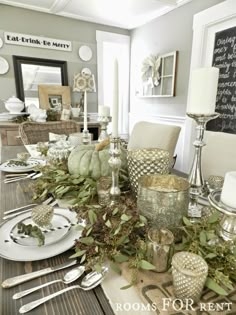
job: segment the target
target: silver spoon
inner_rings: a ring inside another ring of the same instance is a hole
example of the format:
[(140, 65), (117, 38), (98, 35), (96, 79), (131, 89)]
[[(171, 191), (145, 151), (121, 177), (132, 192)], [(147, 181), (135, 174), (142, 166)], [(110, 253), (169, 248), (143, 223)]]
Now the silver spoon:
[(81, 289), (86, 291), (94, 288), (100, 284), (103, 280), (108, 271), (108, 267), (102, 267), (102, 271), (101, 272), (97, 272), (95, 271), (91, 272), (84, 277), (81, 283), (81, 285), (74, 285), (59, 291), (55, 293), (45, 297), (29, 303), (24, 305), (19, 309), (19, 313), (22, 314), (26, 313), (37, 307), (42, 304), (51, 299), (68, 291), (74, 289)]
[(30, 289), (14, 294), (12, 298), (14, 299), (18, 299), (23, 297), (27, 295), (40, 289), (55, 283), (62, 282), (65, 284), (68, 284), (76, 280), (84, 273), (85, 269), (85, 267), (84, 266), (80, 266), (78, 267), (73, 269), (69, 271), (64, 275), (63, 279), (59, 279), (49, 282), (46, 283), (42, 285), (34, 287)]

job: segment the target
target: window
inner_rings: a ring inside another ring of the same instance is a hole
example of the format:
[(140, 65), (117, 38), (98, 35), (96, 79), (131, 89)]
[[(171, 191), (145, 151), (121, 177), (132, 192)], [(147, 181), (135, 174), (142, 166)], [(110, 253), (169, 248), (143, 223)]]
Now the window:
[[(113, 95), (114, 67), (114, 63), (116, 59), (118, 60), (119, 68), (119, 135), (128, 134), (129, 110), (129, 80), (130, 58), (130, 38), (129, 36), (105, 32), (98, 31), (96, 32), (97, 46), (97, 53), (98, 75), (98, 104), (103, 105), (110, 106), (112, 112), (112, 108), (114, 93)], [(108, 127), (108, 132), (112, 131)], [(111, 123), (109, 127), (111, 128)]]

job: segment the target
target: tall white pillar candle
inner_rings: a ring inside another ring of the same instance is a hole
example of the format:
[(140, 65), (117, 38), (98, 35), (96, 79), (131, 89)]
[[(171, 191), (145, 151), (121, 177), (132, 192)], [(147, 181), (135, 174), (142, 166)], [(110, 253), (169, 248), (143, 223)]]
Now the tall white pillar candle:
[(110, 115), (110, 107), (108, 106), (99, 106), (99, 108), (98, 112), (99, 116), (105, 117), (109, 117)]
[(114, 70), (113, 93), (113, 97), (112, 116), (112, 137), (118, 137), (118, 116), (119, 98), (119, 72), (118, 65), (118, 61), (116, 58), (114, 65)]
[(187, 108), (187, 113), (198, 114), (202, 114), (207, 115), (215, 113), (216, 99), (218, 82), (219, 74), (219, 69), (215, 67), (207, 67), (205, 68), (201, 68), (193, 70), (191, 77), (189, 91), (189, 100)]
[(87, 125), (87, 91), (85, 91), (84, 94), (84, 127), (83, 129), (87, 131), (88, 130)]
[(236, 211), (236, 171), (234, 171), (226, 173), (222, 190), (221, 195), (221, 201), (226, 205), (235, 209), (235, 213)]

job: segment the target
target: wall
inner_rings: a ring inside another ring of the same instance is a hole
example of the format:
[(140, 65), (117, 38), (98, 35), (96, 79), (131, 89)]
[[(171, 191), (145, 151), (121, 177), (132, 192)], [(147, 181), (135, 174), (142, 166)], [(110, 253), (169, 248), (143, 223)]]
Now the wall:
[[(83, 67), (88, 67), (97, 78), (97, 63), (96, 40), (96, 30), (125, 34), (129, 34), (129, 31), (113, 27), (66, 18), (59, 16), (18, 8), (0, 4), (0, 36), (3, 40), (3, 35), (4, 31), (28, 34), (72, 41), (72, 52), (65, 52), (57, 50), (19, 46), (4, 44), (0, 51), (0, 56), (4, 57), (9, 62), (10, 68), (8, 73), (4, 75), (0, 75), (0, 111), (6, 111), (2, 100), (7, 99), (11, 96), (16, 94), (14, 73), (12, 55), (26, 56), (62, 60), (67, 60), (69, 85), (72, 86), (73, 82), (73, 75), (81, 71)], [(78, 48), (84, 44), (88, 45), (92, 48), (93, 54), (93, 58), (88, 62), (83, 62), (78, 55)], [(97, 93), (89, 93), (88, 98), (88, 112), (97, 112)], [(72, 102), (77, 102), (80, 97), (79, 93), (72, 93)]]
[[(141, 27), (136, 29), (131, 32), (131, 86), (130, 125), (130, 130), (136, 121), (142, 120), (162, 122), (179, 125), (183, 127), (177, 149), (178, 156), (176, 168), (184, 170), (184, 158), (183, 154), (184, 140), (184, 136), (185, 116), (187, 100), (189, 75), (192, 43), (192, 35), (193, 15), (209, 7), (222, 2), (222, 0), (193, 0), (193, 1), (155, 20)], [(175, 50), (179, 51), (177, 70), (176, 89), (176, 96), (172, 98), (139, 98), (135, 96), (135, 82), (140, 70), (140, 66), (144, 58), (151, 54), (163, 54)]]

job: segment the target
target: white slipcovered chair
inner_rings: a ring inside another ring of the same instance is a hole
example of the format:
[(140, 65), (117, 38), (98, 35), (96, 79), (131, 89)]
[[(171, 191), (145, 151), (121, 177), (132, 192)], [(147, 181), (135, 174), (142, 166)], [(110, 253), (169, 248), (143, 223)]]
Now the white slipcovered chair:
[(231, 171), (236, 171), (236, 135), (222, 132), (218, 132), (206, 131), (204, 138), (206, 145), (203, 149), (202, 156), (202, 167), (203, 177), (207, 180), (210, 175), (218, 175), (224, 177), (226, 172)]
[(171, 125), (141, 121), (135, 124), (131, 133), (128, 144), (128, 149), (134, 149), (153, 148), (157, 148), (169, 151), (170, 157), (173, 157), (181, 128), (180, 126)]

